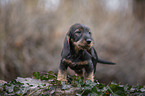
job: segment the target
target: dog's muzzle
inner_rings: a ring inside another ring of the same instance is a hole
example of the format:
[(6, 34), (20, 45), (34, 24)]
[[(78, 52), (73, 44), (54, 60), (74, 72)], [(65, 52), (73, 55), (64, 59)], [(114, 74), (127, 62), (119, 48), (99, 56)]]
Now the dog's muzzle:
[(88, 39), (86, 40), (87, 44), (89, 44), (93, 41), (90, 39)]
[(76, 42), (74, 42), (74, 45), (81, 49), (87, 49), (92, 47), (93, 45), (93, 40), (91, 39), (87, 39), (85, 40), (80, 40)]

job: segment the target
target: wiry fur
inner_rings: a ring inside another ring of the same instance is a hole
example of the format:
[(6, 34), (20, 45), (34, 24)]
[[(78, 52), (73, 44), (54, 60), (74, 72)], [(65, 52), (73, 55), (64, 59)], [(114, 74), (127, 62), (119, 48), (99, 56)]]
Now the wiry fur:
[(91, 32), (89, 28), (86, 26), (82, 24), (75, 24), (71, 26), (70, 29), (67, 34), (64, 42), (64, 46), (61, 55), (62, 59), (61, 60), (59, 68), (57, 80), (59, 80), (68, 81), (65, 79), (67, 79), (66, 75), (67, 67), (69, 67), (76, 72), (79, 76), (83, 76), (83, 69), (85, 69), (85, 74), (84, 76), (85, 80), (91, 79), (89, 80), (94, 81), (94, 74), (96, 70), (96, 66), (97, 62), (103, 63), (106, 64), (114, 64), (114, 63), (106, 61), (99, 59), (98, 58), (97, 54), (93, 46), (93, 40), (91, 36)]

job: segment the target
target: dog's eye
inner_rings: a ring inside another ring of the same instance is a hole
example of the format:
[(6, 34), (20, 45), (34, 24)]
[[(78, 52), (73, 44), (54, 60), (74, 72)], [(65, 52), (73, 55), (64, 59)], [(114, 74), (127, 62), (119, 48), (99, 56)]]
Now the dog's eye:
[(81, 33), (81, 31), (77, 31), (76, 30), (75, 35), (80, 35)]
[(90, 34), (91, 36), (91, 32), (87, 32)]
[(77, 34), (81, 33), (81, 31), (77, 31), (74, 33), (79, 33)]

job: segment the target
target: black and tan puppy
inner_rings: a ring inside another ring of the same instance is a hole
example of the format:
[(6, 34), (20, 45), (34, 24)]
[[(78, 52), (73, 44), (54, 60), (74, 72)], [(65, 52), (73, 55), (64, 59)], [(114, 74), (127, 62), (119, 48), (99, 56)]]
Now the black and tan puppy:
[(93, 40), (91, 36), (91, 32), (89, 28), (86, 26), (82, 24), (75, 24), (71, 26), (65, 38), (64, 45), (61, 55), (62, 57), (59, 68), (58, 73), (57, 80), (67, 81), (67, 67), (69, 67), (76, 72), (77, 75), (82, 76), (83, 76), (83, 69), (85, 69), (84, 79), (94, 81), (94, 74), (96, 70), (96, 65), (98, 61), (98, 63), (111, 64), (116, 64), (111, 62), (110, 62), (99, 59), (98, 58), (97, 54), (93, 46)]

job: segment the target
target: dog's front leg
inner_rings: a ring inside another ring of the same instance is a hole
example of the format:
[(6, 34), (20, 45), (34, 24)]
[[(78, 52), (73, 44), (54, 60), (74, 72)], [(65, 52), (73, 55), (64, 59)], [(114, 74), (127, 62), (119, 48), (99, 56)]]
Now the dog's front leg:
[(92, 80), (90, 81), (94, 82), (94, 69), (92, 61), (91, 63), (90, 61), (88, 65), (86, 65), (85, 70), (85, 79), (83, 80)]
[(58, 72), (57, 80), (62, 81), (60, 80), (64, 81), (67, 81), (67, 67), (64, 63), (63, 61), (62, 63), (62, 59), (61, 61)]

